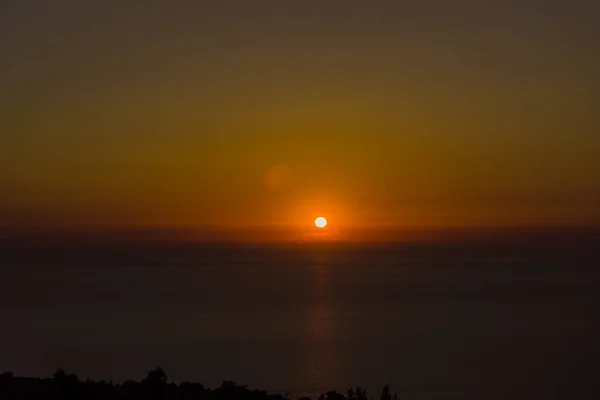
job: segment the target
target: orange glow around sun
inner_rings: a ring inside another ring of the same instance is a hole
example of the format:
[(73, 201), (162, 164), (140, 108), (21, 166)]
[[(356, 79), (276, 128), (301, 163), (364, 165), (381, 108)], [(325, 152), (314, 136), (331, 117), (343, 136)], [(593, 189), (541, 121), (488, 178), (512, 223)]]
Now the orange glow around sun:
[(318, 228), (322, 229), (326, 227), (327, 225), (327, 220), (323, 217), (317, 217), (315, 221), (315, 226)]

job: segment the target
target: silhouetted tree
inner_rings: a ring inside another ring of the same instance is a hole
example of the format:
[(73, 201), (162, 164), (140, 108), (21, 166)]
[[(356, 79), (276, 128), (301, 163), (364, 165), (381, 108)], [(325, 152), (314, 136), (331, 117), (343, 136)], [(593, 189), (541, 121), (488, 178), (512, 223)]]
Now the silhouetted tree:
[(367, 397), (366, 390), (360, 386), (356, 386), (354, 387), (350, 387), (347, 392), (348, 400), (367, 400)]
[(0, 399), (11, 399), (15, 397), (15, 393), (14, 374), (11, 372), (3, 372), (0, 376)]
[(391, 397), (390, 389), (388, 385), (387, 385), (383, 387), (382, 392), (380, 398), (380, 400), (392, 400), (392, 395)]
[(65, 400), (78, 399), (83, 397), (83, 387), (75, 374), (67, 374), (65, 370), (59, 367), (53, 375), (53, 384), (54, 398), (56, 399)]
[(147, 377), (143, 381), (143, 390), (144, 398), (155, 400), (162, 400), (166, 399), (167, 389), (167, 383), (168, 375), (159, 365), (156, 369), (152, 370), (147, 373)]
[(182, 382), (179, 386), (179, 392), (177, 398), (183, 400), (200, 400), (205, 398), (205, 388), (202, 384), (198, 383), (190, 382)]
[(155, 369), (150, 371), (148, 371), (147, 376), (144, 380), (144, 383), (155, 384), (164, 384), (167, 382), (168, 376), (161, 366), (159, 366)]
[(334, 390), (333, 391), (329, 391), (323, 394), (319, 397), (319, 400), (346, 400), (346, 397)]
[(53, 379), (57, 380), (58, 381), (63, 381), (65, 380), (67, 375), (65, 370), (59, 367), (53, 375)]
[(1, 374), (0, 375), (0, 380), (12, 380), (14, 377), (14, 373), (7, 371), (6, 371)]

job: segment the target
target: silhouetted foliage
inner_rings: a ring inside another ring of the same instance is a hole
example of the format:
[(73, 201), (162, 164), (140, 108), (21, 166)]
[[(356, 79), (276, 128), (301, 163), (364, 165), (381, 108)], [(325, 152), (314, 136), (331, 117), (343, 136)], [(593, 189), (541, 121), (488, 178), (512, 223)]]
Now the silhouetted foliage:
[(366, 390), (360, 386), (356, 386), (354, 387), (350, 387), (347, 392), (347, 394), (348, 400), (367, 400), (367, 397)]
[(392, 395), (391, 397), (390, 389), (388, 385), (387, 385), (383, 387), (382, 392), (380, 398), (380, 400), (392, 400)]
[[(0, 373), (0, 400), (287, 400), (289, 395), (270, 394), (262, 390), (250, 389), (244, 385), (239, 385), (232, 381), (225, 381), (216, 389), (205, 388), (201, 383), (191, 382), (183, 382), (178, 385), (168, 381), (168, 375), (160, 366), (148, 372), (146, 377), (140, 382), (129, 380), (117, 385), (113, 382), (86, 380), (81, 382), (76, 375), (67, 373), (64, 369), (59, 369), (48, 379), (16, 377), (10, 372)], [(366, 389), (357, 386), (348, 390), (347, 397), (335, 391), (326, 392), (320, 396), (318, 400), (367, 400)], [(389, 387), (383, 389), (381, 400), (396, 400), (391, 398)], [(307, 397), (303, 397), (297, 400), (312, 400)]]
[(15, 396), (14, 391), (15, 393), (14, 374), (11, 372), (3, 372), (0, 376), (0, 398), (10, 398)]
[(10, 380), (14, 378), (14, 374), (11, 372), (6, 371), (1, 374), (0, 375), (0, 380)]
[(346, 398), (341, 394), (334, 390), (333, 391), (329, 391), (319, 397), (319, 400), (346, 400)]
[(153, 385), (162, 385), (167, 383), (168, 376), (164, 370), (163, 371), (162, 367), (158, 366), (156, 369), (152, 370), (147, 373), (147, 377), (144, 379), (144, 383), (150, 384)]

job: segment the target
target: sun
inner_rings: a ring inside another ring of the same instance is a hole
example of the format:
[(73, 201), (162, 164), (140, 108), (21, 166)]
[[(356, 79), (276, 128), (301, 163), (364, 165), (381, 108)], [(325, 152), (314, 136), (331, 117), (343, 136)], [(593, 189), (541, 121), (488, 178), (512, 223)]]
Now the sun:
[(315, 225), (316, 227), (321, 229), (326, 227), (327, 225), (327, 220), (323, 217), (317, 217), (315, 221)]

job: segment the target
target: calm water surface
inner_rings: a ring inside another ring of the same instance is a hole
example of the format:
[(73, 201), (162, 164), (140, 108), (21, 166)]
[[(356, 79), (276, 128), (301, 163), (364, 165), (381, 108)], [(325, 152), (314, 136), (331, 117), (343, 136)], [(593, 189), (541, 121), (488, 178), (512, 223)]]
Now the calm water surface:
[(1, 251), (0, 308), (0, 368), (31, 376), (50, 376), (58, 365), (83, 377), (114, 380), (139, 379), (151, 368), (160, 363), (174, 380), (196, 380), (214, 388), (226, 379), (278, 392), (314, 395), (330, 389), (344, 390), (351, 384), (365, 385), (375, 397), (385, 383), (407, 398), (566, 398), (559, 394), (591, 391), (600, 370), (600, 258), (596, 249), (541, 249), (499, 246), (398, 246), (300, 245), (263, 247), (186, 245), (136, 246), (109, 245), (101, 246), (62, 246), (17, 250), (6, 248)]

